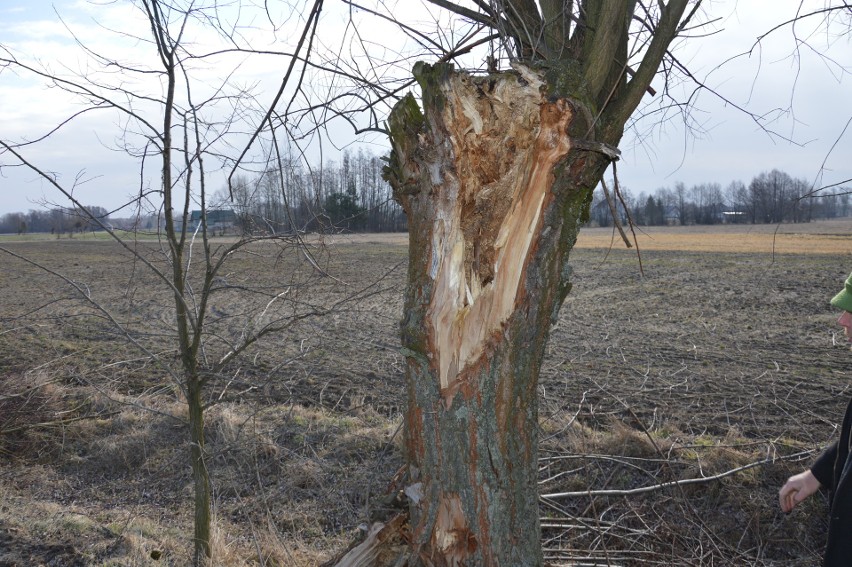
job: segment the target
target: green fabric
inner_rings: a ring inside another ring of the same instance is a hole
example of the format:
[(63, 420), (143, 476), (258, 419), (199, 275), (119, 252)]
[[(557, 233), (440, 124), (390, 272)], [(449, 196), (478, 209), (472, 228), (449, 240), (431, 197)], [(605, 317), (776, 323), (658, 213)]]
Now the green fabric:
[(845, 311), (852, 312), (852, 274), (847, 279), (845, 283), (844, 289), (839, 292), (831, 301), (831, 305)]

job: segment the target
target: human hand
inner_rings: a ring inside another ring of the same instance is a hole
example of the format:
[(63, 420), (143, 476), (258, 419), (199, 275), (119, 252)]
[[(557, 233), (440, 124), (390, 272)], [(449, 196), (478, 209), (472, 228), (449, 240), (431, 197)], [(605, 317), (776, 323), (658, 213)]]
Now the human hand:
[(781, 510), (787, 514), (796, 506), (819, 489), (821, 485), (811, 471), (808, 470), (789, 478), (779, 491), (779, 499)]

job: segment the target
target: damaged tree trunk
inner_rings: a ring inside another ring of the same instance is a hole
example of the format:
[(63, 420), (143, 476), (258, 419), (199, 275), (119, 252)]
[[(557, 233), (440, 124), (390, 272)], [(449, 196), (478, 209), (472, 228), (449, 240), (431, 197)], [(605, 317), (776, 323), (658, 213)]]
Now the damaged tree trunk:
[(386, 174), (410, 221), (410, 259), (402, 337), (407, 366), (406, 446), (411, 478), (406, 493), (410, 500), (411, 564), (442, 566), (470, 565), (537, 566), (542, 564), (537, 493), (537, 381), (549, 330), (571, 285), (567, 260), (597, 183), (613, 155), (605, 146), (585, 139), (593, 129), (590, 110), (581, 102), (555, 92), (545, 74), (519, 65), (511, 72), (477, 78), (453, 70), (450, 65), (417, 65), (414, 70), (423, 92), (423, 114), (411, 95), (399, 103), (390, 117), (393, 150)]
[[(385, 175), (408, 216), (410, 245), (408, 281), (401, 332), (407, 377), (406, 447), (410, 478), (405, 491), (409, 501), (408, 554), (394, 565), (441, 567), (480, 566), (542, 566), (537, 485), (538, 419), (537, 383), (549, 331), (571, 286), (568, 256), (588, 211), (593, 191), (616, 154), (626, 123), (648, 89), (671, 43), (702, 4), (698, 0), (684, 18), (688, 1), (582, 0), (573, 11), (573, 2), (477, 2), (479, 13), (443, 0), (433, 2), (500, 32), (502, 45), (514, 45), (515, 70), (478, 77), (455, 71), (450, 64), (417, 64), (413, 70), (422, 92), (422, 111), (411, 94), (397, 104), (389, 117), (392, 150)], [(636, 69), (628, 68), (630, 40), (644, 47)], [(641, 22), (631, 40), (630, 24)]]

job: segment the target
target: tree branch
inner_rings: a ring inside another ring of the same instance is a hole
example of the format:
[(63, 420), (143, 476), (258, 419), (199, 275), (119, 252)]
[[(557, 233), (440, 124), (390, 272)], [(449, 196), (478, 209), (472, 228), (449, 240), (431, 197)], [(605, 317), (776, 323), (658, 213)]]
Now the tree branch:
[(445, 0), (426, 0), (430, 3), (450, 11), (472, 21), (480, 23), (493, 28), (497, 28), (497, 22), (484, 15), (464, 7)]
[(602, 0), (598, 6), (591, 40), (586, 43), (582, 58), (584, 69), (584, 82), (593, 97), (598, 98), (607, 87), (608, 79), (611, 77), (617, 54), (626, 50), (627, 34), (630, 13), (627, 11), (631, 3), (624, 0)]
[(647, 51), (633, 77), (627, 85), (624, 91), (604, 113), (607, 124), (618, 125), (619, 132), (638, 106), (645, 92), (656, 74), (662, 60), (672, 40), (676, 35), (680, 20), (688, 4), (688, 0), (670, 0), (664, 8)]
[(539, 498), (546, 499), (554, 499), (584, 497), (613, 496), (631, 496), (653, 492), (669, 488), (689, 485), (709, 483), (753, 468), (782, 461), (798, 461), (813, 454), (814, 450), (808, 450), (783, 457), (769, 458), (729, 470), (712, 476), (671, 481), (633, 489), (619, 490), (597, 490), (577, 491), (543, 494)]

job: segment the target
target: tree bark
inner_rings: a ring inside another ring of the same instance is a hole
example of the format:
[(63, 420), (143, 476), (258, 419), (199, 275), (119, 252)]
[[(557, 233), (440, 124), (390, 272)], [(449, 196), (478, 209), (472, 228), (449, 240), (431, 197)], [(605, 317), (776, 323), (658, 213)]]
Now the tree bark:
[(571, 285), (568, 257), (588, 208), (593, 190), (609, 162), (605, 146), (585, 139), (591, 131), (591, 112), (582, 102), (560, 92), (560, 85), (577, 84), (566, 69), (555, 75), (516, 65), (515, 72), (476, 78), (453, 70), (450, 65), (417, 65), (414, 72), (422, 88), (423, 114), (411, 95), (399, 103), (389, 119), (393, 149), (385, 175), (409, 217), (410, 257), (402, 335), (403, 351), (407, 357), (406, 445), (411, 481), (409, 488), (412, 554), (420, 564), (439, 567), (469, 565), (537, 566), (542, 564), (538, 515), (537, 466), (538, 423), (537, 382), (549, 330)]
[(206, 467), (204, 445), (204, 423), (203, 406), (201, 394), (203, 390), (201, 382), (197, 377), (190, 377), (187, 381), (187, 400), (189, 412), (190, 438), (191, 446), (190, 450), (194, 490), (194, 537), (193, 566), (197, 567), (206, 565), (211, 557), (210, 533), (211, 525), (211, 499), (209, 477), (208, 471)]

